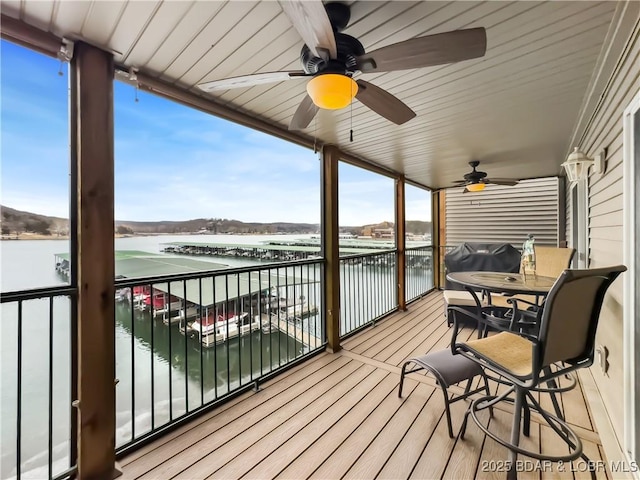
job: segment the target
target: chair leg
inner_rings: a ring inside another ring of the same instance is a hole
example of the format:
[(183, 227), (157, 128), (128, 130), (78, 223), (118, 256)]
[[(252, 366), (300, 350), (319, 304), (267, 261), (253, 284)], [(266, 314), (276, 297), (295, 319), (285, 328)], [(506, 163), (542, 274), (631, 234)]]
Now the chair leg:
[(523, 403), (523, 434), (527, 437), (531, 436), (530, 435), (530, 409), (526, 399)]
[[(483, 369), (482, 374), (482, 375), (484, 383), (484, 389), (486, 393), (487, 396), (491, 396), (488, 382), (488, 378), (486, 374)], [(493, 406), (491, 405), (489, 406), (490, 418), (493, 418)]]
[(438, 382), (440, 386), (444, 396), (445, 408), (445, 413), (447, 422), (448, 432), (450, 438), (454, 438), (450, 411), (449, 398), (447, 392), (447, 390)]
[[(515, 386), (515, 395), (513, 419), (510, 443), (515, 446), (519, 446), (521, 417), (525, 392), (521, 387)], [(517, 478), (516, 462), (518, 453), (511, 449), (509, 450), (508, 461), (509, 469), (507, 473), (507, 480), (516, 480)]]
[(405, 362), (402, 367), (401, 372), (400, 380), (399, 384), (398, 397), (402, 399), (402, 393), (404, 377), (406, 373), (406, 368), (410, 362)]

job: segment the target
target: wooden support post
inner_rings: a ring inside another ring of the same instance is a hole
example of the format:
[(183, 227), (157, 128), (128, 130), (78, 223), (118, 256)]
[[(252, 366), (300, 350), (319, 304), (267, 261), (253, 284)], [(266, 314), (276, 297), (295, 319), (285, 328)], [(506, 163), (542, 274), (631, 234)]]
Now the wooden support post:
[(445, 191), (442, 190), (432, 193), (432, 227), (434, 254), (433, 262), (434, 272), (434, 288), (444, 288), (444, 280), (445, 276), (444, 267), (444, 262), (446, 235), (446, 230), (445, 219), (446, 215), (445, 208)]
[(77, 184), (77, 216), (77, 253), (75, 259), (78, 277), (77, 317), (78, 321), (78, 413), (77, 462), (79, 479), (109, 479), (115, 477), (115, 363), (114, 236), (114, 186), (113, 55), (79, 41), (75, 45), (72, 63), (71, 105), (75, 110), (71, 113), (73, 148), (72, 158), (76, 158)]
[(406, 247), (406, 221), (405, 181), (403, 175), (395, 180), (395, 213), (397, 260), (397, 283), (398, 287), (397, 294), (398, 308), (402, 311), (406, 311), (406, 255), (405, 251)]
[(328, 349), (334, 353), (340, 350), (340, 271), (339, 248), (338, 199), (338, 172), (340, 151), (335, 145), (325, 145), (322, 152), (322, 242), (325, 261), (325, 277), (324, 302), (327, 333)]

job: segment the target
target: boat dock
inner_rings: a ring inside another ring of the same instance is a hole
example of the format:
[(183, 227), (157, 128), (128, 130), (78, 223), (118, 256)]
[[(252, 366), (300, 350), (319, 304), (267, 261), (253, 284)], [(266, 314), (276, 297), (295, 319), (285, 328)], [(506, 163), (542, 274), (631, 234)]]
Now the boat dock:
[[(166, 253), (185, 255), (231, 257), (240, 257), (263, 260), (278, 260), (285, 261), (314, 258), (320, 258), (320, 252), (321, 248), (320, 239), (312, 238), (306, 239), (277, 241), (273, 240), (258, 244), (212, 243), (184, 242), (173, 242), (162, 244), (161, 249)], [(391, 250), (395, 248), (394, 242), (387, 241), (340, 239), (340, 255), (348, 255), (373, 253), (385, 250)]]
[(294, 322), (282, 317), (272, 316), (270, 323), (274, 329), (276, 329), (294, 338), (302, 344), (302, 345), (311, 349), (315, 349), (322, 344), (322, 340), (316, 336), (311, 334), (300, 326), (294, 320)]

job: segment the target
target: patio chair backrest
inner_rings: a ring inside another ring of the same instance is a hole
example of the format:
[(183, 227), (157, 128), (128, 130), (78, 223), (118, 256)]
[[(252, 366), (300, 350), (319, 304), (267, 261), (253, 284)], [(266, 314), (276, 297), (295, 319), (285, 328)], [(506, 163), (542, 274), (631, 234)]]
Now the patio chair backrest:
[(575, 251), (573, 248), (564, 248), (548, 246), (534, 245), (535, 267), (536, 275), (555, 278), (559, 277), (562, 272), (569, 267)]
[(595, 337), (599, 316), (607, 289), (622, 272), (626, 271), (626, 267), (620, 266), (583, 270), (564, 270), (552, 288), (546, 300), (541, 320), (539, 336), (540, 353), (538, 357), (539, 369), (556, 362), (565, 362), (574, 364), (586, 360), (593, 360)]

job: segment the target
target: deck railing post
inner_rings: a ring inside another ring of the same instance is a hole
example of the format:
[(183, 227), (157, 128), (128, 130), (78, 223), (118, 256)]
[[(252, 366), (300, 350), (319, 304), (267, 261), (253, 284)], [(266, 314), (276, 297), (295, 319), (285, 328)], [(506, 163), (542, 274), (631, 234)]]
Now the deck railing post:
[(397, 263), (396, 273), (397, 275), (397, 301), (399, 310), (406, 311), (406, 251), (406, 226), (405, 222), (406, 218), (405, 183), (404, 176), (399, 176), (395, 182), (395, 213), (396, 235)]
[(445, 236), (446, 232), (445, 227), (445, 192), (442, 190), (432, 193), (432, 232), (433, 256), (434, 288), (444, 288), (444, 272)]
[(72, 159), (76, 161), (77, 189), (72, 195), (77, 195), (76, 211), (77, 225), (77, 251), (72, 261), (76, 262), (78, 285), (77, 318), (78, 398), (73, 400), (78, 409), (77, 463), (79, 479), (113, 478), (115, 472), (115, 365), (114, 226), (114, 185), (113, 58), (111, 54), (82, 42), (76, 42), (71, 66), (73, 70), (71, 88)]
[(325, 145), (322, 151), (321, 169), (322, 173), (322, 252), (325, 260), (324, 299), (324, 317), (326, 322), (328, 349), (333, 352), (340, 351), (340, 270), (339, 247), (338, 200), (338, 171), (340, 151), (335, 145)]

